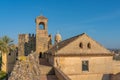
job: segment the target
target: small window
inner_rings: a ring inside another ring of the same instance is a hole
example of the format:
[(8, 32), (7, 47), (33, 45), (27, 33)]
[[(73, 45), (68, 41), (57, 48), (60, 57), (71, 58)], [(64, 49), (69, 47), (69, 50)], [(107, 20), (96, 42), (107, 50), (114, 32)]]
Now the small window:
[(83, 44), (82, 41), (79, 45), (80, 48), (83, 48)]
[(82, 61), (82, 71), (89, 71), (89, 62), (87, 61)]
[(91, 44), (89, 43), (88, 42), (87, 47), (90, 49), (91, 48)]

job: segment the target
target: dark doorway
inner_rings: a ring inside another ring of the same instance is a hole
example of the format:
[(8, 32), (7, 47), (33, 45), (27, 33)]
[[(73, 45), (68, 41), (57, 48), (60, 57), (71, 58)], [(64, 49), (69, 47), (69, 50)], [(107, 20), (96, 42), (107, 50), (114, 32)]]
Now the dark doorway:
[(39, 53), (39, 58), (42, 58), (42, 52)]

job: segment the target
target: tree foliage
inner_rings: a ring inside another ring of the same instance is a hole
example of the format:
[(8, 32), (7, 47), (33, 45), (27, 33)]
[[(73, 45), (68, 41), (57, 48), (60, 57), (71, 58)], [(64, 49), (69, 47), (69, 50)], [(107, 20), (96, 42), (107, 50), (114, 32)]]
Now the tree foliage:
[(15, 50), (15, 45), (13, 44), (13, 40), (7, 36), (2, 36), (4, 37), (0, 38), (0, 51), (4, 53), (9, 53), (14, 50)]
[(7, 36), (4, 36), (0, 38), (0, 56), (1, 54), (0, 59), (0, 68), (1, 70), (2, 60), (2, 54), (8, 54), (13, 51), (15, 50), (15, 45), (13, 44), (13, 40)]

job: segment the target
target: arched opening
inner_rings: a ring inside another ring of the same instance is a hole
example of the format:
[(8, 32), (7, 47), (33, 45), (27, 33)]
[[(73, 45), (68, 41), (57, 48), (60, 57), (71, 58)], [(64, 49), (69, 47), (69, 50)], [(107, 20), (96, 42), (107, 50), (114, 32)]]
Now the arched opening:
[(87, 47), (90, 49), (91, 48), (91, 44), (89, 43), (88, 42)]
[(42, 52), (39, 53), (39, 58), (42, 58)]
[(45, 30), (45, 25), (42, 21), (39, 25), (39, 27), (41, 30)]
[(84, 43), (80, 42), (79, 47), (82, 48), (83, 48), (83, 44)]

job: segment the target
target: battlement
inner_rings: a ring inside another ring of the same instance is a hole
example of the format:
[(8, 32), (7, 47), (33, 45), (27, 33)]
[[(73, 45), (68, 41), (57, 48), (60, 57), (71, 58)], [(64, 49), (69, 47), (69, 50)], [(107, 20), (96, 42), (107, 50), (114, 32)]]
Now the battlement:
[(30, 34), (29, 32), (29, 38), (36, 38), (36, 34)]
[(36, 50), (36, 46), (35, 48), (36, 44), (36, 35), (34, 34), (19, 34), (19, 40), (18, 38), (19, 42), (18, 46), (19, 44), (18, 48), (18, 52), (20, 56), (27, 55), (31, 53), (31, 52)]
[(19, 38), (23, 37), (23, 38), (29, 35), (27, 34), (19, 34)]
[(28, 33), (30, 34), (19, 34), (19, 37), (24, 37), (35, 38), (36, 36), (36, 34), (32, 34)]

